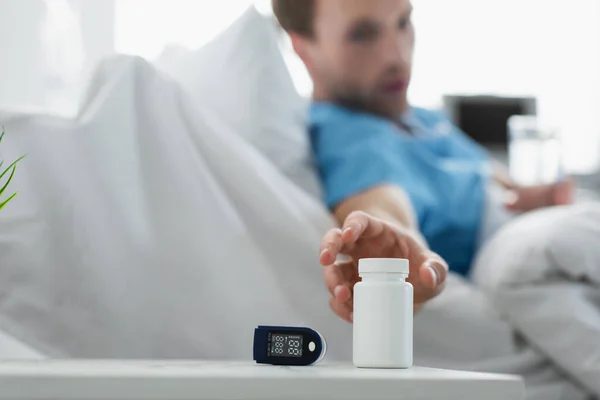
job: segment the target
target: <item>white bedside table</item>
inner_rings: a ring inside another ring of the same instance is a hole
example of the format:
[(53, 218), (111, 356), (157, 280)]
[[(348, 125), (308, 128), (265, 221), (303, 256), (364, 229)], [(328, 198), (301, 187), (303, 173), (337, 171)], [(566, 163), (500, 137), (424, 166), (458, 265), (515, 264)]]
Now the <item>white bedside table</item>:
[(512, 376), (454, 371), (414, 367), (408, 370), (375, 370), (357, 369), (350, 365), (325, 364), (307, 367), (279, 367), (242, 363), (186, 361), (129, 361), (52, 360), (48, 361), (26, 361), (0, 362), (0, 400), (134, 400), (334, 400), (389, 400), (412, 399), (467, 400), (515, 400), (524, 399), (524, 384), (520, 378)]

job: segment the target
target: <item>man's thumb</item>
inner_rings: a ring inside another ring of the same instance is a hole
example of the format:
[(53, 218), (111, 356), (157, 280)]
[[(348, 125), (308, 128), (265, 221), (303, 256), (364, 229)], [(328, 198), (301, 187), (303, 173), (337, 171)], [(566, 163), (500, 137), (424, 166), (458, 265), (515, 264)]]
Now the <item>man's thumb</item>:
[(507, 208), (508, 209), (512, 211), (519, 210), (520, 208), (520, 199), (519, 195), (516, 191), (512, 190), (507, 190), (504, 194), (504, 203)]

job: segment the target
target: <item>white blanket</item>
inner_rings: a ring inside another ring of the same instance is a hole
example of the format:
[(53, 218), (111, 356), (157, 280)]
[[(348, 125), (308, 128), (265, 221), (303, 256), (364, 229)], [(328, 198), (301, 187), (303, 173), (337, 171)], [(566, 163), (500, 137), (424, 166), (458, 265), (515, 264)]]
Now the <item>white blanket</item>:
[(580, 384), (591, 393), (600, 396), (600, 202), (541, 210), (522, 216), (502, 228), (480, 253), (474, 271), (474, 279), (490, 295), (495, 307), (510, 324), (534, 347), (560, 368), (563, 373)]
[(23, 153), (29, 154), (17, 171), (14, 187), (21, 193), (0, 215), (0, 306), (2, 327), (51, 356), (239, 358), (251, 354), (253, 328), (259, 323), (304, 324), (323, 330), (327, 336), (340, 338), (329, 347), (334, 358), (347, 353), (351, 343), (350, 327), (332, 319), (318, 261), (320, 235), (334, 223), (318, 200), (310, 198), (282, 175), (254, 149), (189, 100), (179, 88), (141, 59), (124, 57), (105, 62), (92, 85), (79, 117), (73, 121), (41, 116), (3, 116), (7, 132), (3, 155), (8, 159)]
[[(79, 116), (74, 121), (40, 115), (0, 114), (0, 121), (8, 129), (1, 155), (8, 160), (27, 152), (28, 156), (17, 170), (13, 188), (21, 193), (0, 215), (0, 329), (49, 357), (251, 359), (253, 328), (259, 324), (307, 325), (321, 331), (328, 340), (328, 361), (351, 360), (352, 327), (339, 319), (328, 309), (328, 297), (317, 260), (320, 237), (334, 223), (319, 199), (308, 195), (274, 167), (262, 154), (223, 123), (197, 101), (191, 101), (181, 88), (140, 59), (120, 56), (103, 64), (91, 85)], [(426, 307), (415, 320), (415, 358), (419, 365), (522, 374), (528, 380), (530, 399), (575, 399), (584, 396), (544, 355), (519, 341), (512, 326), (502, 319), (482, 293), (461, 279), (452, 276), (445, 292)]]

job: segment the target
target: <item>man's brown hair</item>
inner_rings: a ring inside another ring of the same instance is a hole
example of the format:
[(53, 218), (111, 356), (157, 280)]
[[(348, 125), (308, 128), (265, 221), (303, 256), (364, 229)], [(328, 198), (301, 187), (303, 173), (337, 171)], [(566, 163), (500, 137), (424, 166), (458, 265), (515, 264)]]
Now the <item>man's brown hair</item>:
[(313, 26), (314, 11), (315, 5), (315, 0), (273, 0), (272, 3), (274, 13), (283, 29), (288, 32), (293, 32), (305, 36), (312, 37), (314, 33)]

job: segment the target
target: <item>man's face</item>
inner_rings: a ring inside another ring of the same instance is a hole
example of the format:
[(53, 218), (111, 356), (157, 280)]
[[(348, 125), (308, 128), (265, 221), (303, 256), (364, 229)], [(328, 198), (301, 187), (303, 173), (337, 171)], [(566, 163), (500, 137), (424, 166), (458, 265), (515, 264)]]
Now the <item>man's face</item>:
[(411, 19), (412, 6), (410, 0), (315, 0), (314, 38), (294, 38), (296, 47), (306, 64), (313, 79), (316, 98), (335, 101), (347, 106), (391, 118), (398, 118), (407, 107), (407, 90), (410, 79), (414, 45), (414, 30)]

